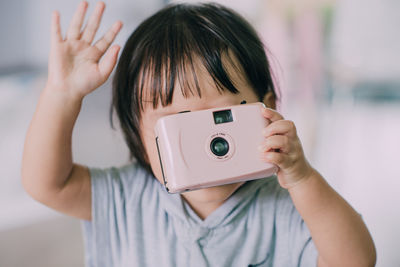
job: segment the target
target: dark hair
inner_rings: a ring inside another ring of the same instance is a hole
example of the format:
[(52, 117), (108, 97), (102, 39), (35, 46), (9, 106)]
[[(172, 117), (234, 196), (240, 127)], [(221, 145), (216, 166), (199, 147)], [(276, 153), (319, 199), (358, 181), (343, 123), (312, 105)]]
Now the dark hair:
[[(121, 54), (113, 80), (113, 92), (110, 110), (110, 118), (111, 126), (114, 130), (112, 115), (115, 108), (124, 137), (130, 151), (130, 160), (135, 158), (140, 165), (152, 173), (148, 157), (143, 144), (140, 129), (141, 112), (143, 112), (143, 89), (146, 84), (150, 87), (150, 98), (153, 104), (153, 109), (157, 107), (160, 99), (163, 106), (171, 104), (176, 78), (180, 84), (184, 97), (187, 89), (193, 94), (191, 87), (186, 78), (190, 77), (194, 80), (198, 95), (202, 97), (193, 64), (194, 56), (198, 57), (216, 84), (218, 91), (227, 90), (235, 94), (239, 92), (224, 68), (221, 58), (223, 54), (231, 51), (236, 58), (248, 81), (261, 101), (266, 93), (271, 91), (276, 98), (273, 80), (266, 54), (266, 49), (252, 26), (241, 16), (234, 11), (219, 4), (213, 3), (191, 4), (183, 3), (168, 5), (141, 23), (128, 39)], [(191, 72), (187, 73), (188, 67)]]

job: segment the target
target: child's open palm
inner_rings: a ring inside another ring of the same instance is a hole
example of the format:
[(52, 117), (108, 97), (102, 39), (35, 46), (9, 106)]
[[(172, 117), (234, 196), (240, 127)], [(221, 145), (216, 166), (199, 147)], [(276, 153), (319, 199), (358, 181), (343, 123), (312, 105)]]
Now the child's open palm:
[(109, 48), (122, 26), (120, 21), (115, 22), (105, 35), (92, 45), (93, 40), (98, 29), (105, 6), (103, 2), (97, 3), (96, 7), (87, 24), (81, 32), (81, 29), (88, 5), (86, 1), (82, 1), (79, 5), (71, 21), (65, 39), (62, 38), (59, 13), (55, 10), (52, 15), (51, 32), (51, 44), (48, 68), (48, 86), (65, 90), (73, 96), (84, 97), (101, 85), (107, 80), (116, 63), (118, 54), (120, 48), (117, 44)]

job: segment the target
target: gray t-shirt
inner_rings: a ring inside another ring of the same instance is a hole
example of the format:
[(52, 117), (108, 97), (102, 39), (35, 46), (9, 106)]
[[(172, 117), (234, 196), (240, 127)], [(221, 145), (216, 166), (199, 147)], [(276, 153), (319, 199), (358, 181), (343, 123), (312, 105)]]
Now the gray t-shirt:
[(306, 225), (295, 208), (287, 191), (280, 187), (275, 176), (247, 182), (243, 185), (209, 216), (202, 221), (179, 194), (169, 194), (155, 178), (136, 163), (132, 163), (121, 167), (113, 167), (105, 169), (90, 168), (92, 187), (92, 221), (82, 220), (85, 245), (85, 256), (86, 266), (149, 266), (162, 267), (166, 266), (177, 267), (208, 266), (225, 267), (271, 266), (278, 267), (303, 266), (316, 266), (318, 254)]

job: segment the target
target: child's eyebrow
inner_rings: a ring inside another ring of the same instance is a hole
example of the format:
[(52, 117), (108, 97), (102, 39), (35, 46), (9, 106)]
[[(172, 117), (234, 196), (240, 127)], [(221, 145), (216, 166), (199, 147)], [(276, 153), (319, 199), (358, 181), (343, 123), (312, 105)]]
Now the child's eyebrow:
[[(160, 110), (155, 110), (154, 113), (156, 115), (166, 116), (167, 115), (176, 114), (182, 112), (191, 111), (191, 109), (182, 109), (177, 111), (173, 111), (166, 109), (158, 109)], [(212, 102), (214, 103), (209, 103), (209, 104), (202, 107), (201, 110), (207, 109), (220, 107), (225, 106), (220, 104), (222, 103), (217, 104), (217, 102)], [(233, 105), (232, 103), (228, 103), (225, 105)], [(196, 108), (193, 109), (196, 110)]]
[(176, 111), (178, 112), (174, 111), (175, 112), (169, 111), (164, 111), (159, 113), (159, 115), (168, 115), (181, 113), (186, 112), (191, 110), (189, 110), (185, 109), (187, 110)]
[(159, 115), (163, 116), (177, 113), (179, 112), (174, 112), (166, 110), (157, 110), (156, 112), (155, 110), (153, 114), (155, 115)]
[(191, 110), (186, 109), (182, 109), (182, 110), (175, 111), (161, 110), (154, 111), (153, 115), (154, 114), (156, 116), (164, 116), (174, 114), (178, 114), (178, 113), (190, 111)]

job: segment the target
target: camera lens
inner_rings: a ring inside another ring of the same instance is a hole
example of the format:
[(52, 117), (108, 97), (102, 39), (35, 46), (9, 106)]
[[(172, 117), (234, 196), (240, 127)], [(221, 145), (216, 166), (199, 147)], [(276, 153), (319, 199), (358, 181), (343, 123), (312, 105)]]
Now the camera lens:
[(219, 137), (215, 137), (211, 142), (210, 148), (213, 153), (218, 156), (223, 156), (228, 153), (229, 149), (229, 145), (227, 141), (223, 138)]

